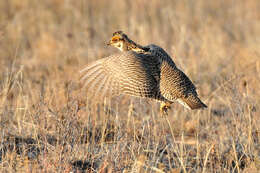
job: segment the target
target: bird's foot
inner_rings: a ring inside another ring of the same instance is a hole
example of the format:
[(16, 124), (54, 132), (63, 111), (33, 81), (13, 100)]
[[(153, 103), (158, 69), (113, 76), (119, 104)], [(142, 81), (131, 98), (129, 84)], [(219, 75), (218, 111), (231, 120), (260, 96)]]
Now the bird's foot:
[(166, 103), (168, 102), (164, 103), (166, 102), (162, 103), (161, 103), (160, 107), (160, 111), (161, 115), (168, 115), (168, 110), (171, 109), (170, 103)]

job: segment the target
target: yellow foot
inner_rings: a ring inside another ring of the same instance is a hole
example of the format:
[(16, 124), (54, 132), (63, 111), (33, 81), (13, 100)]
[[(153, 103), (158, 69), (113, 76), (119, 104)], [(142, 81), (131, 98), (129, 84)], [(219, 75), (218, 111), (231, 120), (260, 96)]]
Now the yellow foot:
[(171, 107), (170, 105), (172, 104), (167, 102), (162, 102), (160, 106), (160, 113), (163, 115), (167, 115), (168, 109), (172, 108)]

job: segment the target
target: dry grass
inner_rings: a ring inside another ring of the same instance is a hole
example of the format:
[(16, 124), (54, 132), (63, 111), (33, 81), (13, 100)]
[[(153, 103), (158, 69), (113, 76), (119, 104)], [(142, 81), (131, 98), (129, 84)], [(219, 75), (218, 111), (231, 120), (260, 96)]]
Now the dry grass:
[[(144, 172), (260, 172), (260, 89), (260, 11), (260, 4), (258, 0), (216, 1), (198, 0), (170, 1), (145, 0), (127, 1), (47, 0), (43, 1), (31, 0), (9, 0), (0, 2), (0, 153), (0, 172)], [(78, 84), (78, 71), (88, 63), (117, 51), (105, 45), (113, 32), (121, 29), (141, 44), (155, 43), (169, 52), (176, 63), (195, 82), (202, 99), (210, 107), (203, 111), (190, 111), (175, 103), (168, 117), (159, 117), (157, 103), (136, 98), (124, 97), (117, 98), (108, 106), (97, 105), (93, 106), (85, 105), (86, 100), (90, 100)]]

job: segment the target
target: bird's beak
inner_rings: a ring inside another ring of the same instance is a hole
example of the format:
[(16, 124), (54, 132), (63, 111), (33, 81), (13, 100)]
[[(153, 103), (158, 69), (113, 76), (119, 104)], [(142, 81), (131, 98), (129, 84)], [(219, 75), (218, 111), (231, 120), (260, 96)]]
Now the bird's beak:
[(107, 44), (107, 46), (111, 45), (111, 41), (110, 40)]

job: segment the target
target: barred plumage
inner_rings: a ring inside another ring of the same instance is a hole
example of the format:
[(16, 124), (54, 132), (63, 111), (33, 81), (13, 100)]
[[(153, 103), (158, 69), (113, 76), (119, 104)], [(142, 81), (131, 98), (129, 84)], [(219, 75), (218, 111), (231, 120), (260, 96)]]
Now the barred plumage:
[(189, 78), (180, 70), (176, 66), (168, 54), (161, 48), (153, 44), (143, 47), (130, 40), (123, 32), (119, 31), (114, 33), (109, 43), (111, 45), (121, 50), (122, 52), (99, 60), (89, 65), (80, 72), (84, 74), (81, 79), (89, 92), (98, 97), (110, 97), (119, 94), (127, 94), (129, 95), (147, 98), (152, 98), (161, 102), (161, 111), (166, 111), (172, 102), (176, 100), (189, 109), (193, 109), (206, 108), (207, 106), (198, 98), (195, 86), (193, 84)]
[[(106, 96), (110, 97), (122, 93), (142, 97), (154, 98), (158, 100), (166, 100), (160, 95), (160, 91), (158, 87), (159, 83), (155, 78), (149, 71), (156, 68), (156, 59), (152, 56), (148, 54), (139, 54), (133, 51), (128, 51), (109, 56), (109, 57), (96, 61), (85, 68), (80, 72), (84, 74), (81, 79), (84, 83), (84, 87), (89, 91), (95, 94), (101, 92), (100, 97), (105, 96), (104, 91), (106, 94)], [(92, 89), (95, 88), (95, 90)]]

